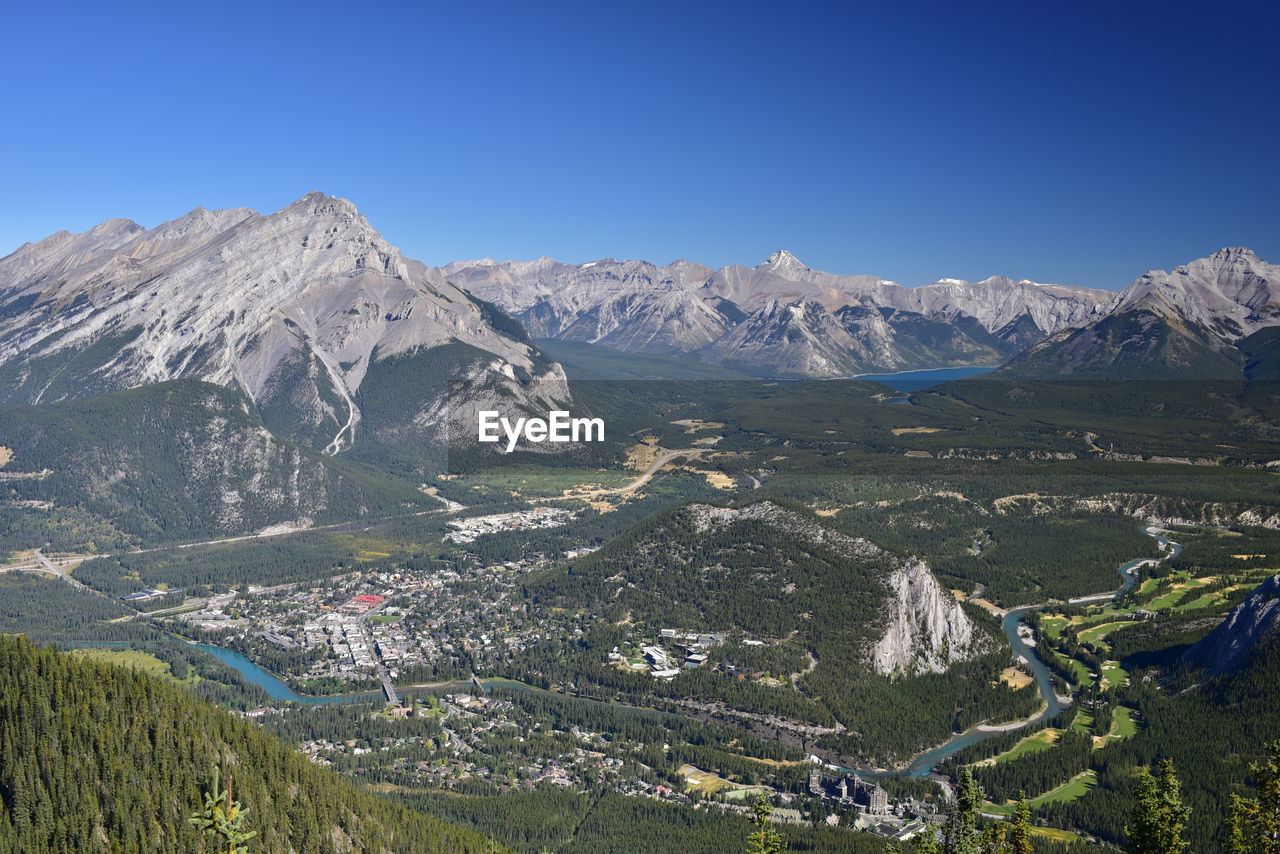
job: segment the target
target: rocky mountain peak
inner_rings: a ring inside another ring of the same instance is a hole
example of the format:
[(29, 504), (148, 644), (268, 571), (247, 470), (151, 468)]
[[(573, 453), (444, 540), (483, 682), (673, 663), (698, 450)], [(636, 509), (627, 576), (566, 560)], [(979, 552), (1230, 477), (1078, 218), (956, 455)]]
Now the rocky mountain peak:
[[(48, 402), (179, 378), (193, 378), (240, 389), (265, 410), (283, 413), (267, 427), (336, 452), (351, 446), (363, 414), (356, 394), (375, 362), (459, 343), (474, 348), (474, 376), (500, 373), (501, 394), (516, 400), (569, 398), (562, 371), (540, 359), (525, 340), (496, 328), (489, 313), (432, 270), (409, 262), (368, 223), (350, 201), (312, 192), (276, 213), (261, 216), (246, 208), (215, 211), (198, 208), (149, 232), (129, 220), (111, 220), (83, 234), (29, 245), (0, 262), (0, 346), (0, 367), (12, 360), (20, 382), (7, 390), (9, 402)], [(49, 382), (46, 374), (21, 367), (45, 360), (57, 364), (103, 339), (111, 344), (94, 351), (101, 359), (80, 382)], [(446, 412), (440, 403), (445, 392), (442, 378), (424, 396), (415, 424), (438, 425), (464, 411), (461, 403)], [(48, 335), (57, 343), (39, 350), (33, 346)]]
[(771, 254), (767, 260), (759, 265), (755, 269), (772, 273), (784, 277), (789, 273), (800, 273), (810, 271), (810, 268), (785, 249), (780, 249)]
[(344, 198), (331, 196), (319, 191), (311, 191), (306, 194), (284, 209), (279, 213), (300, 213), (320, 216), (335, 215), (354, 218), (360, 215), (355, 205), (349, 200)]
[(1224, 262), (1233, 262), (1237, 260), (1252, 260), (1257, 261), (1261, 259), (1250, 249), (1246, 247), (1240, 246), (1238, 247), (1224, 247), (1213, 254), (1210, 258), (1215, 261)]
[(1152, 269), (1121, 292), (1115, 311), (1146, 310), (1177, 321), (1190, 321), (1211, 331), (1224, 341), (1232, 342), (1280, 321), (1280, 267), (1269, 264), (1245, 247), (1229, 247), (1176, 268), (1171, 272)]
[(127, 218), (112, 218), (94, 226), (84, 233), (84, 236), (99, 240), (131, 235), (145, 231), (145, 228), (132, 220)]

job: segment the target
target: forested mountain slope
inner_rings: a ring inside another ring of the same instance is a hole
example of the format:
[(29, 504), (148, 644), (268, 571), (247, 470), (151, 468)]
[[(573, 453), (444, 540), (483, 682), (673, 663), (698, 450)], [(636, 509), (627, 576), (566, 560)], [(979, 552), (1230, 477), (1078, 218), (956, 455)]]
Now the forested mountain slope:
[(278, 854), (343, 851), (412, 854), (487, 852), (495, 849), (482, 837), (362, 793), (253, 725), (158, 680), (129, 669), (107, 666), (32, 646), (22, 638), (0, 636), (0, 853), (86, 852), (191, 854), (211, 849), (188, 818), (203, 806), (205, 794), (212, 790), (215, 763), (223, 759), (233, 771), (233, 797), (249, 810), (244, 829), (254, 831), (253, 849)]
[[(406, 483), (396, 483), (273, 435), (258, 421), (241, 392), (193, 380), (178, 380), (98, 397), (43, 406), (0, 406), (0, 442), (13, 452), (5, 468), (5, 498), (0, 500), (0, 518), (15, 516), (8, 526), (9, 547), (39, 547), (48, 540), (47, 526), (57, 527), (58, 515), (78, 511), (106, 521), (118, 532), (95, 544), (107, 550), (128, 544), (227, 534), (243, 534), (280, 523), (356, 517), (372, 512), (403, 512), (402, 506), (432, 503)], [(44, 521), (28, 543), (18, 517), (26, 514)]]
[(766, 501), (738, 509), (692, 504), (659, 515), (565, 572), (549, 574), (530, 587), (537, 598), (597, 609), (606, 616), (695, 631), (745, 630), (751, 634), (776, 638), (798, 636), (821, 658), (827, 645), (839, 646), (882, 675), (942, 671), (953, 663), (985, 651), (986, 642), (957, 603), (942, 588), (919, 560), (903, 560), (862, 539), (846, 536), (797, 511)]

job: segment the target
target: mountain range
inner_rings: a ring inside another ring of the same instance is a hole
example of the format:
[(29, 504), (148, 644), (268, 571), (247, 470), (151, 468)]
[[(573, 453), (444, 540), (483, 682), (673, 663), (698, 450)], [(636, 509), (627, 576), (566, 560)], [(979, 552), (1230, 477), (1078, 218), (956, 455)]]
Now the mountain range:
[(787, 251), (779, 251), (755, 268), (734, 265), (715, 270), (681, 260), (660, 268), (646, 261), (605, 259), (575, 266), (544, 258), (530, 262), (458, 261), (437, 270), (443, 277), (514, 314), (535, 337), (596, 344), (623, 351), (682, 355), (760, 375), (828, 377), (871, 371), (890, 371), (960, 364), (999, 364), (1022, 349), (1068, 326), (1079, 326), (1103, 315), (1116, 297), (1112, 292), (991, 277), (976, 284), (948, 278), (915, 289), (869, 275), (841, 276), (810, 269)]
[(1274, 326), (1280, 321), (1277, 269), (1244, 248), (1228, 248), (1170, 271), (1149, 271), (1119, 293), (994, 276), (975, 283), (947, 278), (914, 288), (869, 275), (841, 276), (812, 269), (784, 250), (753, 268), (734, 265), (715, 270), (680, 260), (662, 268), (645, 261), (600, 260), (574, 266), (545, 258), (530, 262), (459, 261), (438, 269), (443, 277), (501, 306), (522, 321), (536, 338), (595, 344), (622, 351), (677, 355), (762, 376), (830, 377), (962, 365), (1008, 365), (1004, 375), (1019, 377), (1140, 378), (1264, 378), (1276, 373)]
[(715, 270), (682, 260), (660, 267), (643, 260), (455, 262), (436, 269), (402, 256), (347, 200), (311, 193), (276, 213), (262, 215), (248, 209), (197, 210), (148, 230), (127, 219), (111, 219), (80, 234), (61, 232), (0, 258), (0, 404), (49, 404), (180, 379), (207, 382), (233, 389), (270, 433), (329, 455), (344, 453), (410, 472), (439, 467), (444, 440), (473, 440), (477, 408), (543, 414), (572, 400), (565, 372), (534, 340), (554, 340), (713, 365), (760, 377), (824, 377), (962, 365), (1000, 365), (1008, 377), (1152, 378), (1280, 378), (1278, 270), (1244, 248), (1229, 248), (1171, 271), (1148, 272), (1119, 293), (994, 276), (978, 282), (946, 279), (912, 288), (871, 275), (837, 275), (812, 269), (784, 250), (755, 267), (732, 265)]
[(1246, 247), (1227, 248), (1169, 271), (1157, 270), (1144, 274), (1121, 292), (1105, 316), (1076, 329), (1064, 329), (1020, 353), (1001, 373), (1011, 376), (1111, 379), (1272, 379), (1280, 377), (1280, 357), (1275, 350), (1275, 337), (1280, 319), (1280, 267), (1265, 262)]
[(209, 211), (201, 208), (149, 230), (127, 219), (111, 219), (81, 234), (60, 232), (0, 259), (0, 403), (41, 404), (96, 395), (173, 379), (198, 379), (241, 391), (271, 431), (334, 454), (353, 448), (359, 435), (390, 444), (438, 438), (451, 423), (475, 425), (473, 409), (499, 401), (536, 411), (569, 398), (565, 376), (503, 312), (465, 293), (387, 243), (349, 201), (312, 192), (282, 210), (265, 216), (248, 209)]

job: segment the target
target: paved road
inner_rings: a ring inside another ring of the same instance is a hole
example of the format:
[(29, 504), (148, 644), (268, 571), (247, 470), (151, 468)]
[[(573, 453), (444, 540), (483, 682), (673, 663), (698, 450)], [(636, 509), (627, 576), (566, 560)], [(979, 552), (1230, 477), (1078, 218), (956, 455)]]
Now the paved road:
[(57, 564), (42, 554), (41, 549), (37, 549), (32, 553), (38, 562), (55, 575), (65, 580), (74, 586), (83, 589), (88, 589), (64, 570), (68, 567), (73, 567), (83, 561), (82, 557), (60, 558)]
[(682, 456), (696, 457), (702, 454), (706, 449), (691, 449), (664, 450), (644, 473), (631, 483), (618, 488), (598, 490), (591, 493), (596, 495), (615, 494), (622, 494), (632, 492), (640, 488), (650, 480), (656, 472), (676, 458)]
[(77, 565), (86, 558), (82, 556), (62, 557), (52, 560), (42, 554), (41, 550), (37, 549), (33, 553), (31, 559), (17, 564), (0, 566), (0, 572), (30, 572), (45, 575), (49, 575), (61, 579), (78, 588), (86, 590), (91, 590), (69, 575), (66, 570)]

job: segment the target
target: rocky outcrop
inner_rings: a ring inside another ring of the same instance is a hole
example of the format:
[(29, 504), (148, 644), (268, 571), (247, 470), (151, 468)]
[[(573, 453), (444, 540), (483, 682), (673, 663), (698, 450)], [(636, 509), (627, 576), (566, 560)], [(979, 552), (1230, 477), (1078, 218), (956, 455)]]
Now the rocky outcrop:
[(765, 500), (739, 509), (694, 504), (686, 508), (695, 520), (696, 530), (702, 533), (714, 526), (726, 526), (743, 521), (764, 522), (789, 534), (829, 548), (846, 560), (880, 568), (884, 596), (881, 612), (886, 629), (868, 650), (867, 661), (876, 672), (888, 676), (944, 672), (950, 665), (986, 651), (990, 643), (975, 627), (958, 602), (942, 587), (924, 562), (915, 558), (901, 559), (864, 539), (843, 534), (801, 514)]
[(1184, 653), (1183, 661), (1200, 666), (1215, 674), (1230, 672), (1245, 663), (1250, 653), (1257, 644), (1274, 636), (1280, 629), (1280, 573), (1261, 583), (1245, 601), (1236, 606), (1218, 626)]
[(923, 562), (912, 559), (892, 570), (886, 582), (893, 594), (888, 601), (891, 615), (889, 628), (872, 649), (872, 665), (877, 672), (886, 675), (944, 672), (950, 665), (986, 648), (985, 639), (976, 635), (974, 626), (959, 604), (943, 589)]
[(992, 507), (994, 514), (1001, 515), (1012, 513), (1021, 516), (1045, 516), (1072, 513), (1122, 514), (1148, 525), (1166, 528), (1181, 526), (1208, 526), (1228, 528), (1240, 525), (1280, 529), (1280, 513), (1266, 506), (1226, 502), (1206, 502), (1151, 494), (1115, 492), (1086, 498), (1055, 497), (1035, 494), (1006, 496), (995, 500)]

